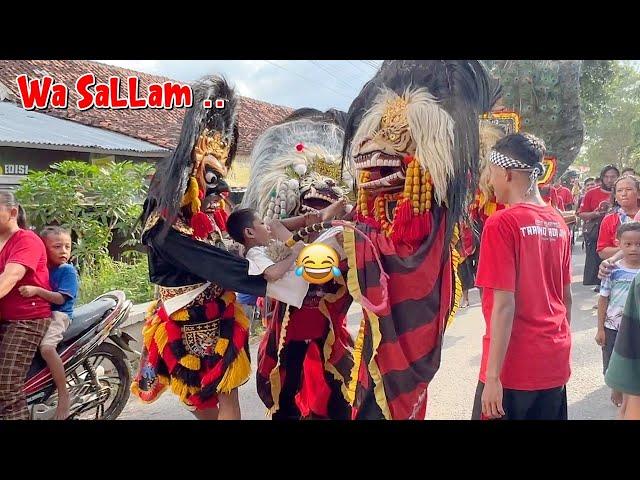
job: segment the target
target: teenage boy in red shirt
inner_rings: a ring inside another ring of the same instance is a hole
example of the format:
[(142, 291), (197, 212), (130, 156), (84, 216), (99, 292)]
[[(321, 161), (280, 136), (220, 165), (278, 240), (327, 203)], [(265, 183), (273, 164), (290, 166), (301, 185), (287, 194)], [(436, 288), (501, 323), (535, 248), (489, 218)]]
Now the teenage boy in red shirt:
[(476, 285), (482, 288), (482, 307), (487, 327), (483, 342), (483, 353), (472, 418), (533, 419), (567, 419), (566, 384), (570, 376), (571, 251), (569, 230), (558, 212), (543, 201), (537, 186), (537, 177), (543, 173), (544, 143), (532, 135), (517, 133), (505, 137), (496, 143), (490, 155), (490, 180), (499, 203), (510, 204), (509, 208), (497, 212), (487, 220), (483, 232)]

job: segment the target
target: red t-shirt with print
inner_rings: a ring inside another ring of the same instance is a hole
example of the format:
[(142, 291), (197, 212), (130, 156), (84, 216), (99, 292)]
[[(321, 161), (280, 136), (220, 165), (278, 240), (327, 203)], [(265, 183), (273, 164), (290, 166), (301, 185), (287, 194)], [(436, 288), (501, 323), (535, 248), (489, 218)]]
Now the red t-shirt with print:
[(26, 298), (19, 293), (19, 287), (25, 285), (39, 286), (50, 291), (49, 276), (46, 249), (41, 239), (33, 231), (20, 229), (11, 236), (0, 253), (0, 272), (4, 271), (7, 263), (16, 263), (26, 267), (26, 272), (23, 278), (17, 282), (13, 289), (4, 297), (0, 301), (0, 321), (13, 321), (46, 318), (51, 316), (50, 304), (45, 300), (37, 296)]
[(563, 298), (564, 287), (571, 282), (571, 248), (569, 231), (562, 218), (553, 207), (528, 204), (518, 204), (490, 216), (485, 225), (482, 237), (476, 285), (483, 288), (482, 308), (486, 323), (480, 373), (480, 380), (485, 383), (490, 341), (491, 317), (495, 290), (515, 292), (515, 312), (512, 331), (501, 374), (501, 381), (504, 388), (532, 391), (558, 387), (566, 384), (570, 376), (570, 364), (571, 334)]

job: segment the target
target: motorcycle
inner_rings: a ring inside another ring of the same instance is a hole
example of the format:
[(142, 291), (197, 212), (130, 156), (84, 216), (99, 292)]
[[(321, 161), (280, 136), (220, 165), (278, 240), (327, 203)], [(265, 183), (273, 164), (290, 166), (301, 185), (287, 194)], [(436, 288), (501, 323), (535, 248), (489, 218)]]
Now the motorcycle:
[[(116, 290), (104, 294), (89, 303), (76, 308), (73, 313), (73, 320), (57, 349), (65, 368), (67, 386), (70, 396), (70, 419), (114, 420), (121, 413), (130, 396), (131, 370), (125, 351), (137, 354), (128, 344), (135, 339), (118, 328), (128, 317), (133, 302), (126, 299), (124, 292)], [(43, 358), (37, 353), (29, 370), (24, 388), (31, 420), (44, 420), (53, 419), (56, 410), (58, 394), (50, 372)]]

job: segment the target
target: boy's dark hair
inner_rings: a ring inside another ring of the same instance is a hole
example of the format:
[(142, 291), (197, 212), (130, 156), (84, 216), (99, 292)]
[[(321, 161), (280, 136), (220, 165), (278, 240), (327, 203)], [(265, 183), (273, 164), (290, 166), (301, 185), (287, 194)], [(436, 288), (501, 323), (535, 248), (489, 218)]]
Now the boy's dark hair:
[(246, 228), (252, 228), (257, 214), (256, 210), (252, 208), (241, 208), (233, 211), (229, 216), (226, 223), (228, 233), (233, 240), (243, 245), (245, 244), (244, 232)]
[(631, 172), (633, 176), (634, 174), (635, 176), (635, 169), (632, 167), (626, 167), (622, 169), (621, 174), (621, 175), (625, 175), (626, 172)]
[(595, 181), (595, 178), (593, 177), (589, 177), (585, 179), (583, 185), (586, 186), (586, 184), (590, 182), (591, 181)]
[(619, 225), (616, 231), (616, 237), (619, 241), (620, 240), (623, 233), (632, 231), (633, 232), (640, 232), (640, 222), (631, 221), (633, 222), (629, 222)]
[(509, 157), (522, 162), (532, 167), (536, 167), (536, 164), (541, 164), (546, 153), (546, 147), (543, 141), (533, 135), (521, 132), (508, 135), (499, 140), (494, 146), (493, 149), (502, 154)]
[(47, 226), (41, 231), (40, 236), (43, 240), (49, 236), (58, 235), (67, 235), (71, 238), (71, 233), (69, 230), (59, 226), (53, 225), (49, 225), (51, 226)]

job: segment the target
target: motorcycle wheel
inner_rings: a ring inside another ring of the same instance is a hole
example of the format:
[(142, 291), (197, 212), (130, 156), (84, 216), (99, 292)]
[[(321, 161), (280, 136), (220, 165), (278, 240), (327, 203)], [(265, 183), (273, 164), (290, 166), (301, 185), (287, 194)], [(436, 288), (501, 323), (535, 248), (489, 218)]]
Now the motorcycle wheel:
[[(81, 412), (73, 417), (80, 419), (109, 420), (115, 420), (120, 414), (128, 402), (130, 394), (131, 376), (131, 372), (129, 364), (123, 351), (118, 347), (110, 343), (105, 343), (102, 344), (87, 357), (83, 363), (81, 368), (87, 371), (89, 366), (95, 370), (102, 366), (103, 373), (96, 376), (98, 382), (101, 386), (109, 387), (112, 391), (104, 402)], [(113, 367), (108, 370), (104, 370), (104, 366), (101, 365), (106, 358)]]

